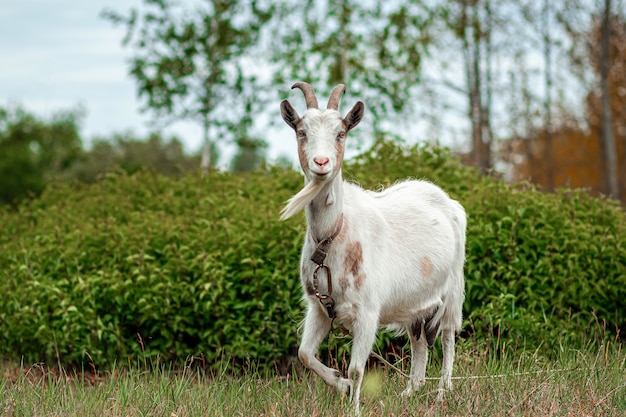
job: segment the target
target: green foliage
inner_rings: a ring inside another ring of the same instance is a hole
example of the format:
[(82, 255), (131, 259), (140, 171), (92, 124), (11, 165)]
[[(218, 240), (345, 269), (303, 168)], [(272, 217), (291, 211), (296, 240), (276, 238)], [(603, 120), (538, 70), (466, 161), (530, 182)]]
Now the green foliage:
[(253, 140), (245, 137), (236, 141), (239, 149), (237, 153), (231, 161), (230, 168), (232, 172), (247, 172), (255, 170), (259, 168), (264, 159), (263, 156), (263, 152), (267, 147), (267, 143), (261, 140)]
[(595, 200), (582, 191), (562, 190), (555, 195), (541, 193), (531, 187), (509, 188), (493, 181), (482, 195), (480, 201), (469, 198), (466, 202), (473, 215), (471, 225), (472, 238), (468, 240), (468, 258), (467, 291), (472, 307), (469, 317), (478, 329), (493, 328), (514, 343), (529, 343), (533, 347), (545, 337), (545, 343), (553, 347), (556, 339), (575, 341), (596, 319), (614, 326), (625, 327), (624, 301), (626, 297), (626, 220), (620, 206), (609, 200)]
[(249, 118), (254, 106), (263, 107), (256, 93), (256, 77), (245, 70), (242, 58), (255, 44), (263, 24), (271, 17), (273, 6), (265, 4), (265, 9), (254, 1), (208, 1), (189, 7), (178, 3), (160, 0), (144, 0), (142, 8), (133, 8), (127, 16), (111, 10), (105, 10), (101, 15), (115, 24), (124, 24), (128, 30), (123, 45), (133, 47), (133, 56), (130, 67), (130, 73), (137, 83), (138, 95), (145, 100), (144, 110), (152, 111), (156, 122), (178, 121), (182, 118), (192, 120), (202, 126), (205, 151), (202, 168), (214, 165), (216, 157), (209, 152), (219, 139), (227, 139), (233, 142), (248, 135), (240, 132), (250, 126), (241, 119)]
[(29, 195), (38, 195), (44, 188), (48, 181), (63, 178), (65, 170), (75, 162), (81, 150), (81, 143), (78, 131), (78, 114), (73, 112), (58, 113), (49, 121), (42, 120), (20, 108), (0, 109), (0, 204), (13, 204)]
[(134, 137), (131, 132), (122, 134), (115, 134), (108, 138), (101, 138), (94, 141), (90, 150), (82, 152), (75, 164), (68, 169), (66, 177), (83, 182), (94, 182), (100, 179), (106, 173), (120, 169), (128, 174), (132, 174), (145, 169), (150, 169), (163, 175), (170, 176), (179, 176), (188, 172), (198, 170), (200, 165), (199, 157), (186, 155), (181, 142), (176, 137), (165, 139), (157, 134), (152, 134), (145, 139)]
[[(422, 99), (415, 99), (415, 87), (420, 83), (422, 62), (431, 41), (428, 32), (432, 25), (433, 15), (430, 7), (420, 0), (405, 2), (386, 2), (383, 8), (382, 2), (363, 2), (351, 0), (334, 1), (291, 0), (282, 3), (277, 9), (276, 17), (271, 23), (271, 58), (283, 70), (274, 72), (274, 84), (283, 88), (297, 80), (307, 81), (324, 92), (321, 86), (332, 88), (338, 83), (347, 83), (350, 94), (357, 96), (366, 102), (376, 124), (400, 113), (414, 115), (415, 109), (413, 105)], [(278, 35), (280, 47), (275, 47), (275, 40)]]
[(160, 355), (170, 358), (202, 355), (212, 363), (225, 354), (239, 360), (281, 357), (294, 345), (296, 326), (294, 317), (300, 295), (297, 265), (301, 228), (288, 227), (278, 222), (279, 203), (287, 198), (300, 181), (293, 173), (276, 170), (246, 176), (215, 173), (202, 178), (190, 175), (178, 181), (145, 172), (133, 176), (111, 175), (106, 181), (90, 186), (62, 184), (49, 188), (39, 200), (23, 205), (17, 213), (5, 213), (2, 218), (1, 293), (2, 353), (25, 357), (29, 362), (58, 356), (71, 363), (83, 361), (87, 352), (97, 364), (122, 358)]
[[(0, 214), (0, 354), (8, 357), (77, 363), (92, 359), (99, 366), (113, 361), (157, 356), (183, 360), (191, 355), (202, 356), (212, 365), (226, 357), (239, 367), (251, 360), (266, 365), (292, 356), (298, 343), (297, 328), (302, 317), (301, 292), (299, 281), (299, 253), (305, 228), (303, 221), (279, 222), (277, 217), (283, 202), (302, 186), (301, 174), (276, 167), (245, 174), (212, 173), (203, 177), (190, 175), (175, 180), (147, 172), (113, 175), (96, 185), (51, 185), (39, 199), (21, 205), (17, 211)], [(375, 189), (407, 177), (426, 178), (442, 186), (465, 206), (469, 215), (466, 273), (467, 286), (465, 333), (482, 340), (497, 333), (502, 343), (519, 347), (553, 349), (556, 343), (575, 343), (591, 321), (607, 322), (609, 330), (625, 327), (626, 223), (622, 209), (611, 201), (594, 199), (579, 191), (564, 190), (555, 195), (541, 193), (527, 185), (512, 187), (464, 167), (444, 149), (406, 148), (379, 141), (371, 150), (345, 165), (346, 178)], [(389, 336), (382, 336), (379, 347), (389, 343)]]
[[(99, 138), (94, 141), (90, 150), (84, 150), (79, 132), (78, 121), (81, 115), (76, 111), (68, 111), (55, 114), (50, 120), (45, 120), (20, 108), (0, 109), (0, 205), (10, 205), (14, 207), (23, 199), (39, 195), (48, 183), (59, 181), (69, 181), (96, 182), (108, 172), (119, 170), (131, 174), (146, 168), (167, 176), (174, 176), (199, 169), (199, 157), (186, 155), (180, 141), (175, 138), (164, 139), (159, 134), (152, 134), (147, 138), (138, 138), (129, 133), (115, 134), (108, 138)], [(260, 152), (255, 152), (256, 160), (250, 155), (245, 161), (240, 161), (238, 166), (245, 168), (247, 163), (254, 163), (258, 165), (261, 159)], [(258, 148), (262, 148), (262, 144), (257, 144)], [(241, 147), (246, 146), (242, 140)]]

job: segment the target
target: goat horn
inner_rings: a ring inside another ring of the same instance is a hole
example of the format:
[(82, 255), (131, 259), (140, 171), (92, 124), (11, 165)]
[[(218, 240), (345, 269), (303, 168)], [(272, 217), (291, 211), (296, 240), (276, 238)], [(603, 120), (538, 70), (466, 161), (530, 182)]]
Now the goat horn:
[(305, 82), (296, 82), (292, 87), (292, 89), (297, 88), (301, 89), (305, 97), (307, 108), (318, 108), (318, 103), (315, 94), (311, 85)]
[(337, 84), (332, 91), (328, 102), (327, 109), (331, 109), (338, 110), (339, 102), (346, 89), (345, 85), (343, 84)]

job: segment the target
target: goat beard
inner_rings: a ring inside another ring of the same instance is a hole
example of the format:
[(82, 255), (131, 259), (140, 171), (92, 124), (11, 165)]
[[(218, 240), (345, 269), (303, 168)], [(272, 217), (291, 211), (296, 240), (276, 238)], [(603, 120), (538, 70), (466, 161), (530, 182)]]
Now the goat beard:
[(280, 220), (284, 220), (288, 219), (304, 209), (307, 205), (311, 203), (321, 190), (326, 184), (325, 182), (315, 181), (308, 181), (302, 190), (288, 200), (286, 206), (281, 211), (281, 215)]

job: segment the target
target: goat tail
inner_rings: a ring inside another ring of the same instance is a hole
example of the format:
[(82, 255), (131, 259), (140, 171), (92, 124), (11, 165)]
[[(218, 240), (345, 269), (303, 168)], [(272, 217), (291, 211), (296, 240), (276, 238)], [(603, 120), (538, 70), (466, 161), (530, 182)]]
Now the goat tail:
[(286, 206), (281, 211), (280, 220), (286, 220), (288, 219), (302, 210), (317, 196), (324, 184), (323, 182), (311, 181), (304, 186), (302, 190), (288, 200)]
[(449, 278), (450, 279), (447, 293), (443, 301), (443, 307), (437, 313), (434, 318), (433, 323), (440, 323), (435, 320), (441, 320), (440, 324), (442, 328), (452, 328), (457, 332), (461, 330), (462, 325), (463, 305), (465, 297), (465, 282), (464, 275), (466, 232), (467, 220), (465, 211), (458, 202), (453, 201), (452, 207), (453, 217), (453, 226), (455, 234), (456, 246), (455, 260)]
[(462, 328), (462, 309), (465, 297), (465, 283), (464, 274), (466, 237), (467, 217), (463, 208), (458, 202), (454, 201), (453, 205), (457, 214), (454, 216), (457, 245), (456, 261), (453, 267), (453, 278), (451, 292), (451, 301), (448, 307), (448, 320), (452, 321), (457, 332)]

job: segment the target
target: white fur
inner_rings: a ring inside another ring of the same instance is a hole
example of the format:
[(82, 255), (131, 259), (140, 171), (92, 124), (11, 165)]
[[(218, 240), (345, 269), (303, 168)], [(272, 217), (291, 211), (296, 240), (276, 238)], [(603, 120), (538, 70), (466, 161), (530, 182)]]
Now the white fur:
[[(443, 369), (439, 385), (440, 393), (452, 388), (451, 379), (454, 356), (455, 333), (461, 328), (464, 287), (463, 267), (464, 263), (466, 218), (463, 207), (434, 184), (424, 181), (405, 181), (379, 192), (368, 191), (342, 180), (341, 163), (343, 156), (343, 142), (337, 139), (337, 132), (341, 130), (341, 119), (334, 110), (320, 111), (312, 108), (300, 120), (307, 140), (299, 139), (300, 157), (305, 176), (305, 188), (291, 199), (283, 211), (282, 220), (305, 208), (307, 223), (307, 234), (302, 251), (301, 276), (307, 308), (299, 354), (302, 363), (316, 373), (328, 384), (350, 394), (358, 411), (363, 372), (380, 325), (410, 333), (412, 360), (410, 379), (402, 395), (407, 396), (424, 385), (428, 350), (424, 332), (417, 341), (412, 329), (426, 332), (419, 323), (437, 308), (432, 324), (438, 323), (443, 343)], [(336, 321), (350, 329), (354, 339), (347, 378), (321, 363), (316, 356), (319, 346), (330, 330), (332, 322), (317, 296), (305, 292), (311, 285), (315, 265), (310, 258), (316, 247), (314, 239), (320, 240), (333, 235), (342, 214), (343, 229), (331, 244), (325, 263), (332, 273), (333, 298), (335, 303)], [(320, 178), (315, 175), (314, 157), (326, 157), (333, 162), (332, 173)], [(361, 247), (362, 257), (355, 275), (354, 256), (348, 260), (351, 249)]]
[(286, 220), (304, 209), (317, 195), (323, 183), (315, 182), (308, 182), (302, 190), (287, 201), (287, 205), (281, 211), (281, 220)]

